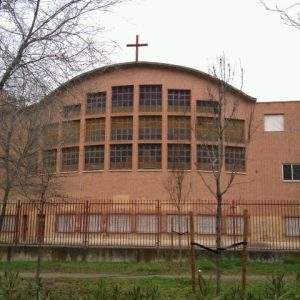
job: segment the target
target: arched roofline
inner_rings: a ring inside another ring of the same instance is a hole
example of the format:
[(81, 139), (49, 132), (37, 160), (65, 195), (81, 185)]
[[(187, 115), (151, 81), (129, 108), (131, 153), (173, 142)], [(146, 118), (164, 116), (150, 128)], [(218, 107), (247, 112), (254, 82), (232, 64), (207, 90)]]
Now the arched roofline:
[[(56, 94), (60, 92), (74, 84), (78, 82), (97, 75), (122, 70), (139, 67), (165, 69), (183, 72), (188, 73), (200, 78), (209, 80), (213, 82), (218, 83), (220, 80), (204, 72), (191, 68), (183, 66), (171, 64), (164, 63), (143, 61), (138, 62), (131, 62), (119, 63), (101, 67), (88, 71), (76, 76), (62, 84), (49, 94), (47, 98)], [(253, 97), (230, 85), (229, 86), (230, 90), (234, 93), (250, 101), (255, 102), (257, 99)]]

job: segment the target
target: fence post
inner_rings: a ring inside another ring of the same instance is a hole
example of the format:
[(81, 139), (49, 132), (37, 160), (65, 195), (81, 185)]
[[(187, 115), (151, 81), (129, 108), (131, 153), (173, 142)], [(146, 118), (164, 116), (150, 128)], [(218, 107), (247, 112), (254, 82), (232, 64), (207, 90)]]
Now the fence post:
[(161, 233), (161, 209), (160, 200), (157, 200), (156, 205), (157, 222), (158, 230), (157, 229), (156, 243), (157, 255), (157, 259), (159, 259), (160, 253), (160, 249)]
[(243, 244), (241, 256), (241, 260), (242, 272), (241, 284), (242, 292), (245, 293), (246, 287), (246, 274), (247, 268), (246, 270), (247, 260), (247, 251), (248, 243), (249, 225), (249, 219), (248, 212), (245, 208), (243, 216), (244, 223), (243, 238)]
[[(236, 244), (237, 240), (236, 242), (236, 213), (235, 211), (236, 207), (235, 202), (233, 199), (231, 207), (232, 209), (232, 217), (233, 233), (232, 231), (233, 235), (233, 244)], [(235, 245), (233, 249), (236, 250), (236, 246)]]
[(171, 216), (171, 262), (173, 262), (174, 254), (174, 223), (173, 216)]
[(17, 204), (16, 214), (16, 218), (14, 219), (16, 220), (15, 227), (15, 232), (14, 241), (15, 245), (17, 245), (19, 241), (19, 231), (20, 225), (19, 227), (20, 223), (20, 214), (21, 206), (20, 199)]
[(83, 217), (84, 223), (84, 245), (85, 247), (88, 243), (88, 219), (89, 207), (89, 203), (90, 202), (86, 201), (84, 207), (84, 219)]
[(190, 212), (190, 251), (190, 256), (191, 272), (192, 286), (192, 290), (195, 294), (196, 288), (196, 268), (195, 257), (194, 240), (194, 234), (195, 236), (194, 229), (194, 217), (192, 212)]

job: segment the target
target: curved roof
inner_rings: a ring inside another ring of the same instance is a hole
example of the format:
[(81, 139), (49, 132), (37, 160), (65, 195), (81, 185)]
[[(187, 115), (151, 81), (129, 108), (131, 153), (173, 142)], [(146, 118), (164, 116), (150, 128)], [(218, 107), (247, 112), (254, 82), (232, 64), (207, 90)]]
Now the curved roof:
[[(66, 82), (61, 85), (50, 94), (52, 94), (60, 91), (75, 83), (96, 75), (111, 72), (132, 68), (141, 67), (161, 69), (169, 69), (169, 70), (185, 72), (193, 75), (197, 77), (203, 78), (217, 83), (220, 80), (208, 74), (198, 70), (191, 68), (178, 65), (154, 62), (138, 61), (140, 62), (131, 62), (119, 63), (106, 66), (98, 68), (92, 70), (81, 74), (73, 78)], [(230, 85), (229, 86), (233, 93), (237, 94), (251, 101), (256, 101), (256, 98), (250, 96), (238, 89)]]

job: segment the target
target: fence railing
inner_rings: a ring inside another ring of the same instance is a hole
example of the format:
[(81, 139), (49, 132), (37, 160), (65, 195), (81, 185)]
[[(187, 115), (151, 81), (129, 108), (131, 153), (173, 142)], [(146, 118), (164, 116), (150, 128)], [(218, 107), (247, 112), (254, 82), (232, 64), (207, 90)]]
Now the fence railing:
[[(8, 203), (0, 231), (0, 245), (32, 246), (41, 244), (47, 246), (115, 247), (158, 248), (186, 248), (189, 244), (189, 212), (194, 214), (195, 242), (211, 247), (215, 247), (216, 226), (215, 215), (216, 203), (201, 201), (186, 202), (177, 208), (173, 203), (158, 201), (107, 201), (89, 202), (61, 202), (49, 203), (39, 206), (34, 203)], [(244, 208), (248, 210), (249, 218), (249, 250), (273, 250), (300, 251), (300, 201), (283, 201), (275, 203), (268, 201), (256, 203), (234, 202), (225, 202), (222, 206), (222, 242), (224, 247), (238, 242), (242, 240), (244, 222), (243, 215)]]

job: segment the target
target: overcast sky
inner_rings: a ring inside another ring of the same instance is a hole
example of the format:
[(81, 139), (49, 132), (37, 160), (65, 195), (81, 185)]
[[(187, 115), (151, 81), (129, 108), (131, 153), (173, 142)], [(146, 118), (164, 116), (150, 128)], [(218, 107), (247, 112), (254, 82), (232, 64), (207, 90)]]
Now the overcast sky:
[[(127, 48), (125, 44), (135, 42), (135, 35), (139, 33), (141, 42), (147, 42), (150, 46), (140, 49), (140, 60), (177, 64), (198, 69), (206, 72), (219, 54), (225, 53), (227, 57), (238, 65), (240, 60), (244, 70), (244, 84), (243, 91), (260, 100), (268, 101), (275, 100), (300, 100), (299, 72), (300, 68), (300, 30), (287, 26), (281, 21), (279, 16), (264, 9), (258, 0), (180, 0), (134, 0), (127, 4), (114, 8), (114, 12), (101, 20), (107, 26), (106, 37), (117, 42), (121, 46), (111, 58), (114, 63), (134, 60), (134, 48)], [(292, 1), (289, 0), (278, 0), (277, 3), (287, 5)], [(270, 5), (276, 1), (269, 0)]]

